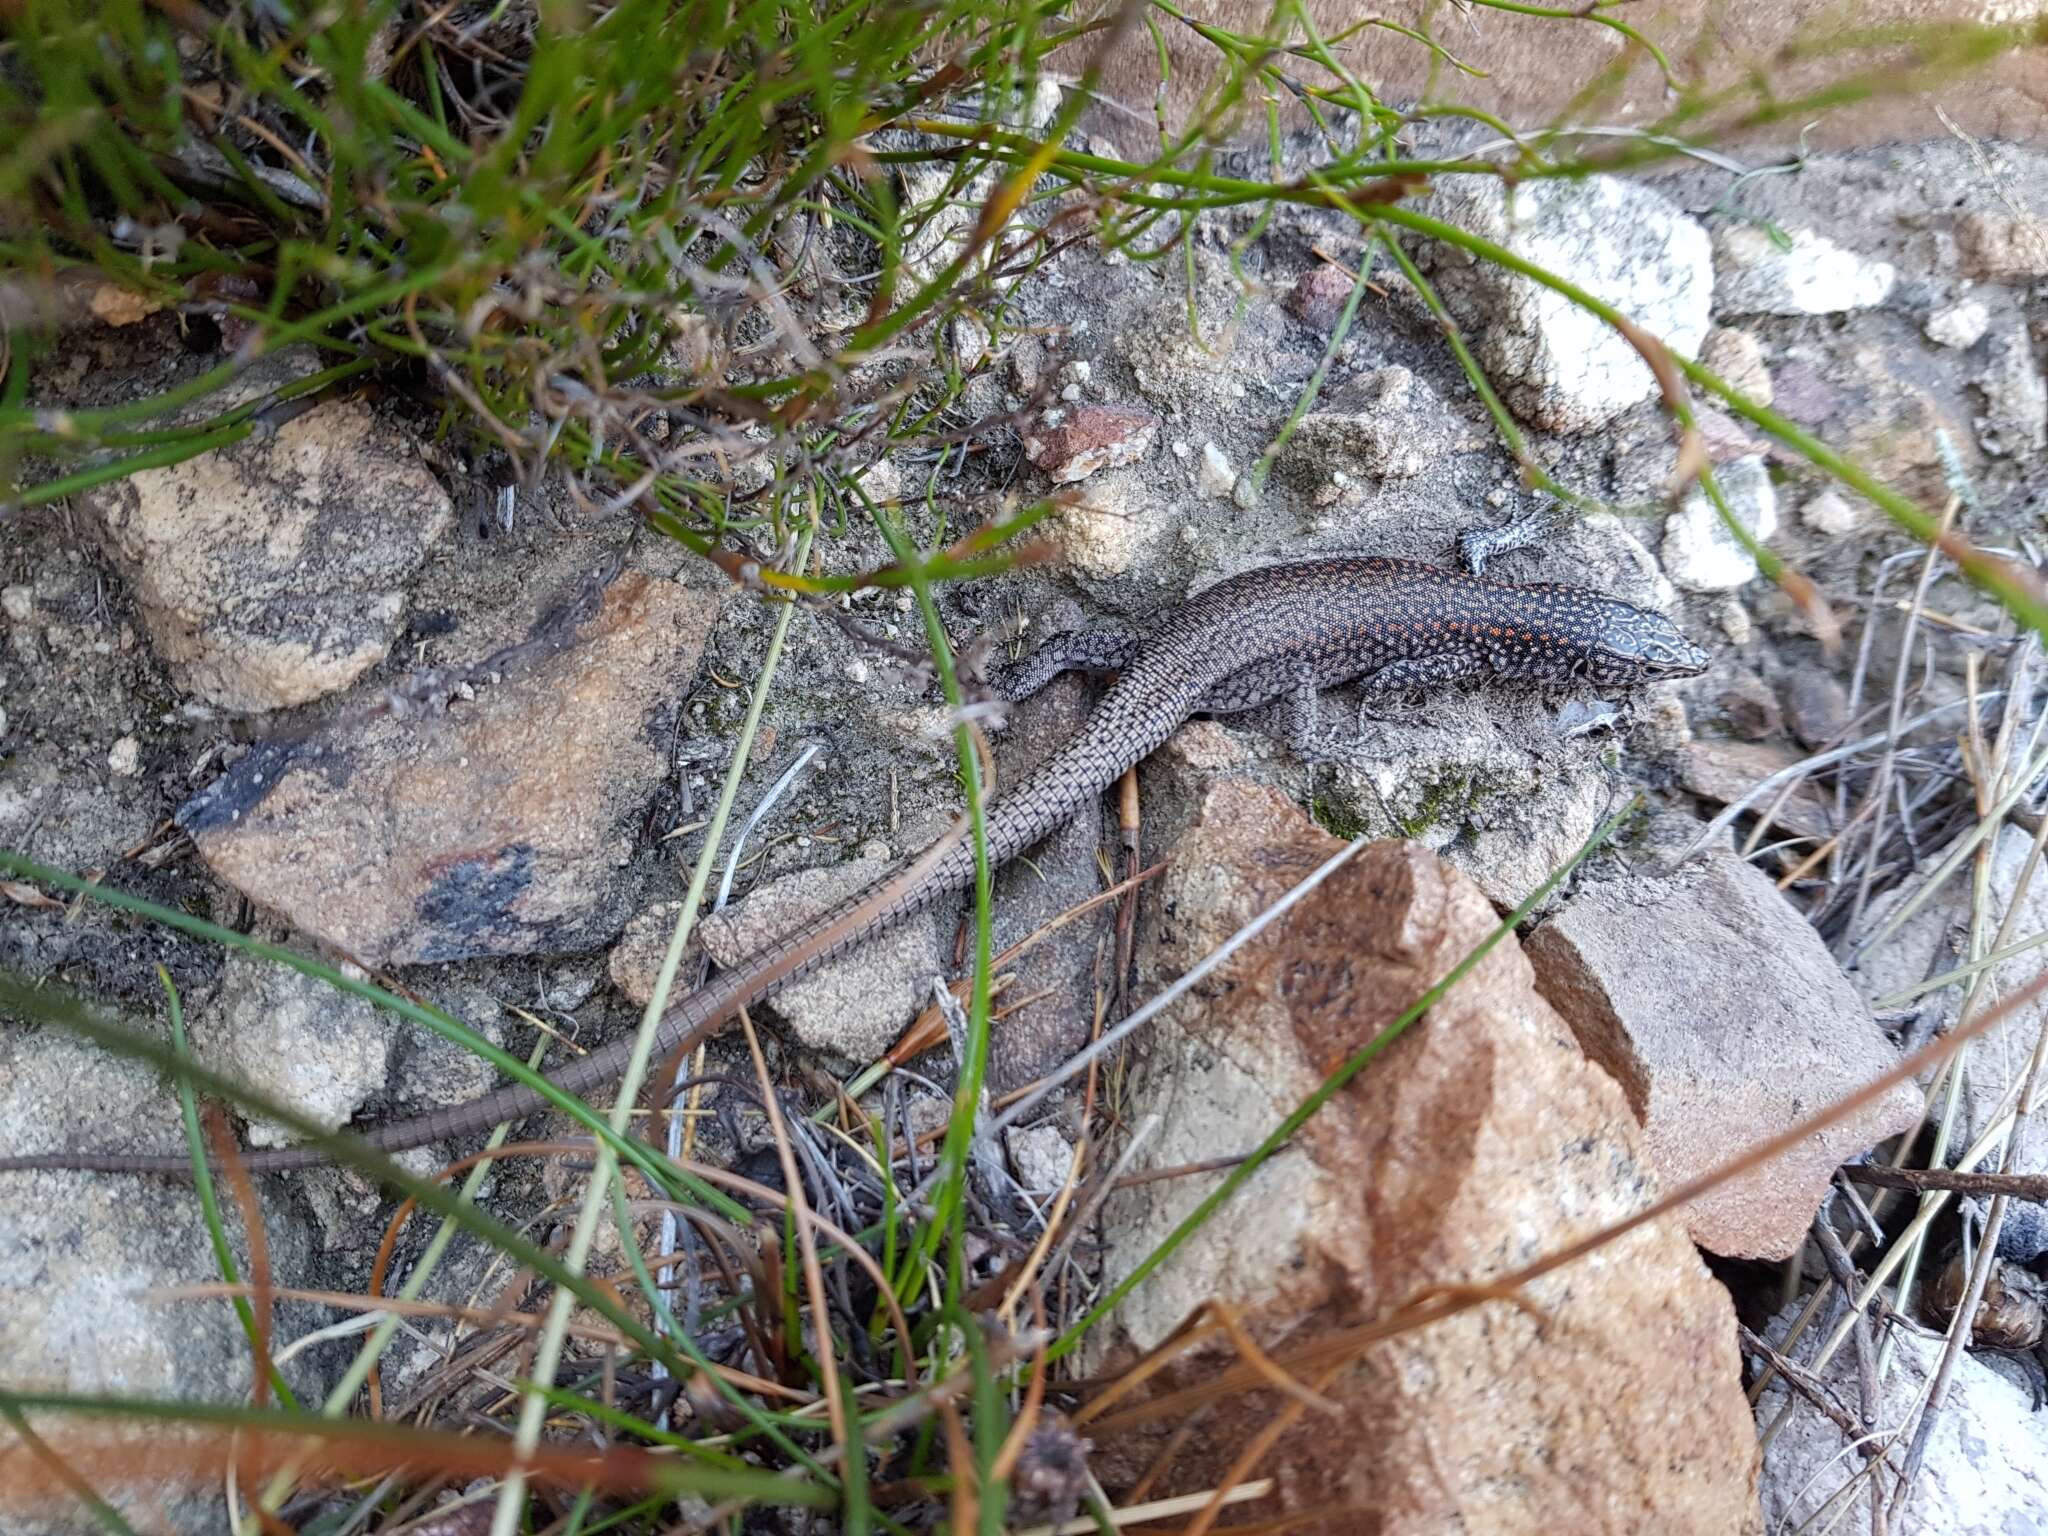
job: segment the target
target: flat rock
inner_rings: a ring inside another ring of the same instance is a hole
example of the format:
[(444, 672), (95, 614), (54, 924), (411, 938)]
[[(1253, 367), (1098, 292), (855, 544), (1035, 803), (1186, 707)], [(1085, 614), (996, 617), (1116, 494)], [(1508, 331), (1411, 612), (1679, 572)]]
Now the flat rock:
[(1786, 719), (1799, 742), (1811, 750), (1821, 750), (1840, 741), (1849, 723), (1849, 702), (1846, 689), (1834, 675), (1818, 665), (1805, 664), (1796, 668), (1787, 679), (1784, 688)]
[[(1707, 232), (1662, 194), (1640, 183), (1603, 176), (1522, 184), (1509, 199), (1497, 181), (1478, 177), (1445, 179), (1429, 201), (1432, 213), (1559, 275), (1614, 306), (1687, 358), (1696, 355), (1708, 330), (1714, 276)], [(1480, 360), (1522, 418), (1551, 431), (1578, 432), (1595, 428), (1657, 393), (1655, 379), (1635, 349), (1606, 323), (1548, 288), (1445, 246), (1439, 264), (1437, 287), (1476, 343)]]
[[(1695, 795), (1722, 805), (1732, 804), (1749, 794), (1761, 781), (1798, 761), (1795, 755), (1772, 743), (1696, 740), (1689, 744), (1682, 766), (1683, 786)], [(1772, 825), (1818, 841), (1830, 835), (1831, 809), (1810, 784), (1803, 784), (1782, 800), (1775, 790), (1751, 804), (1750, 809), (1757, 817), (1769, 816)]]
[[(155, 1289), (217, 1283), (220, 1277), (199, 1204), (189, 1191), (87, 1173), (0, 1173), (0, 1385), (19, 1393), (104, 1394), (217, 1403), (248, 1400), (252, 1354), (233, 1309), (221, 1304), (165, 1301)], [(58, 1029), (0, 1031), (0, 1146), (22, 1153), (63, 1149), (179, 1153), (186, 1150), (176, 1100), (153, 1069), (97, 1050)], [(120, 1479), (107, 1493), (137, 1531), (177, 1536), (211, 1536), (224, 1528), (219, 1486), (142, 1486)], [(297, 1195), (266, 1180), (257, 1189), (269, 1258), (280, 1281), (304, 1276), (317, 1256)], [(11, 1536), (64, 1536), (105, 1527), (87, 1518), (75, 1498), (66, 1494), (35, 1515), (10, 1498), (4, 1526)], [(318, 1400), (325, 1390), (323, 1352), (308, 1350), (282, 1368), (301, 1400)], [(286, 1301), (275, 1317), (278, 1339), (292, 1339), (331, 1321), (331, 1313)], [(44, 1434), (88, 1431), (104, 1456), (118, 1457), (114, 1426), (37, 1418)], [(11, 1427), (0, 1426), (0, 1461), (15, 1470), (38, 1462), (16, 1444)], [(241, 1274), (250, 1273), (241, 1224), (231, 1213), (225, 1223)], [(134, 1431), (145, 1439), (162, 1431), (148, 1426)]]
[[(949, 972), (938, 913), (929, 910), (876, 935), (849, 954), (776, 990), (765, 1004), (804, 1045), (864, 1064), (883, 1054), (930, 999), (932, 979)], [(861, 858), (843, 864), (800, 871), (769, 882), (722, 912), (703, 917), (696, 934), (705, 951), (722, 966), (732, 968), (806, 922), (858, 894), (897, 867), (885, 858)], [(636, 917), (611, 958), (612, 978), (637, 1006), (649, 998), (681, 903), (667, 901)]]
[[(1695, 485), (1666, 522), (1661, 549), (1664, 569), (1676, 586), (1692, 592), (1729, 591), (1746, 584), (1759, 574), (1755, 558), (1734, 535), (1703, 489)], [(1760, 543), (1767, 543), (1777, 533), (1778, 519), (1775, 493), (1764, 458), (1755, 455), (1734, 460), (1718, 470), (1715, 477), (1735, 521)]]
[(1975, 437), (1960, 402), (1929, 378), (1917, 377), (1889, 349), (1858, 345), (1831, 374), (1831, 382), (1840, 389), (1836, 408), (1846, 428), (1841, 450), (1886, 484), (1905, 494), (1939, 506), (1949, 493), (1941, 441), (1945, 436), (1952, 454), (1968, 474), (1981, 464)]
[(1970, 278), (2007, 283), (2025, 283), (2048, 277), (2048, 222), (2034, 215), (2021, 216), (1975, 210), (1957, 218), (1954, 235), (1962, 272)]
[[(1732, 1306), (1674, 1220), (1663, 1220), (1524, 1288), (1542, 1318), (1496, 1303), (1376, 1345), (1325, 1385), (1321, 1365), (1292, 1364), (1338, 1404), (1337, 1416), (1311, 1415), (1256, 1465), (1278, 1485), (1257, 1518), (1321, 1509), (1300, 1531), (1414, 1536), (1460, 1529), (1512, 1535), (1563, 1530), (1745, 1532), (1753, 1524), (1755, 1443), (1735, 1361)], [(1387, 1313), (1442, 1284), (1484, 1283), (1654, 1200), (1658, 1184), (1620, 1089), (1584, 1057), (1534, 987), (1528, 964), (1510, 937), (1341, 1092), (1126, 1299), (1092, 1343), (1098, 1369), (1163, 1340), (1200, 1303), (1220, 1300), (1287, 1369), (1290, 1349)], [(1161, 1117), (1131, 1171), (1162, 1169), (1248, 1150), (1327, 1075), (1459, 963), (1498, 921), (1482, 894), (1432, 855), (1409, 844), (1374, 843), (1149, 1029), (1132, 1051), (1127, 1112)], [(1157, 985), (1184, 971), (1340, 847), (1273, 790), (1224, 782), (1177, 842), (1141, 942), (1141, 968)], [(1147, 1182), (1113, 1196), (1105, 1212), (1109, 1283), (1125, 1277), (1208, 1191), (1205, 1179)], [(1232, 1388), (1229, 1413), (1199, 1415), (1154, 1496), (1210, 1488), (1280, 1400), (1254, 1387)], [(1111, 1433), (1096, 1422), (1097, 1468), (1113, 1488), (1148, 1464), (1166, 1422)], [(1198, 1353), (1175, 1360), (1150, 1388), (1162, 1393), (1212, 1380), (1223, 1362)]]
[(1025, 457), (1057, 484), (1073, 483), (1103, 470), (1133, 464), (1149, 450), (1161, 424), (1158, 415), (1141, 407), (1089, 404), (1048, 413), (1023, 435)]
[(1888, 298), (1897, 277), (1890, 263), (1870, 260), (1806, 229), (1792, 232), (1790, 249), (1780, 246), (1768, 230), (1752, 223), (1735, 223), (1724, 228), (1714, 239), (1715, 266), (1714, 306), (1717, 313), (1731, 315), (1815, 316), (1873, 307)]
[[(1960, 1354), (1906, 1509), (1892, 1512), (1886, 1526), (1892, 1536), (2028, 1536), (2042, 1529), (2048, 1480), (2048, 1442), (2026, 1390), (1970, 1352)], [(1762, 1509), (1771, 1532), (1812, 1529), (1842, 1509), (1840, 1490), (1866, 1468), (1861, 1457), (1846, 1445), (1842, 1430), (1774, 1379), (1757, 1399), (1756, 1421), (1760, 1429), (1790, 1412), (1766, 1453), (1761, 1490)], [(1943, 1356), (1943, 1339), (1895, 1328), (1885, 1335), (1895, 1352), (1893, 1368), (1884, 1375), (1872, 1422), (1892, 1449), (1881, 1477), (1892, 1478), (1913, 1441), (1922, 1403)], [(1822, 1390), (1853, 1411), (1862, 1401), (1854, 1349), (1844, 1347), (1815, 1376)], [(1763, 1330), (1769, 1342), (1781, 1342), (1799, 1305), (1795, 1303)], [(1845, 1495), (1858, 1514), (1868, 1516), (1867, 1483)], [(1800, 1347), (1793, 1356), (1803, 1364), (1809, 1349)]]
[(568, 646), (439, 714), (369, 714), (300, 740), (261, 742), (176, 814), (212, 870), (258, 904), (282, 915), (301, 931), (371, 967), (591, 948), (615, 935), (625, 916), (633, 882), (619, 878), (638, 837), (638, 812), (667, 769), (666, 755), (647, 725), (691, 677), (718, 606), (714, 596), (630, 572), (614, 582)]
[(341, 690), (383, 660), (401, 627), (406, 586), (453, 519), (449, 498), (404, 436), (358, 399), (321, 403), (274, 430), (169, 466), (140, 470), (85, 497), (97, 518), (106, 551), (133, 591), (143, 628), (179, 687), (210, 704), (234, 711), (264, 711), (295, 705)]
[[(1541, 927), (1525, 945), (1542, 994), (1573, 1029), (1583, 1048), (1624, 1086), (1660, 1176), (1668, 1185), (1687, 1183), (1895, 1067), (1897, 1055), (1814, 930), (1777, 892), (1768, 876), (1733, 855), (1717, 853), (1674, 874), (1588, 884)], [(1865, 1109), (1691, 1204), (1685, 1213), (1691, 1236), (1708, 1250), (1727, 1257), (1781, 1259), (1798, 1250), (1837, 1165), (1919, 1122), (1923, 1096), (1904, 1083)]]
[(1453, 434), (1442, 399), (1406, 367), (1382, 368), (1352, 381), (1332, 396), (1325, 407), (1301, 417), (1282, 460), (1292, 479), (1313, 484), (1328, 480), (1335, 470), (1380, 480), (1413, 478), (1451, 447)]
[[(363, 999), (289, 968), (236, 951), (229, 955), (213, 999), (192, 1018), (194, 1051), (205, 1064), (331, 1130), (343, 1125), (386, 1084), (393, 1018)], [(250, 1125), (249, 1140), (254, 1145), (280, 1145), (298, 1139), (275, 1122), (257, 1120)]]

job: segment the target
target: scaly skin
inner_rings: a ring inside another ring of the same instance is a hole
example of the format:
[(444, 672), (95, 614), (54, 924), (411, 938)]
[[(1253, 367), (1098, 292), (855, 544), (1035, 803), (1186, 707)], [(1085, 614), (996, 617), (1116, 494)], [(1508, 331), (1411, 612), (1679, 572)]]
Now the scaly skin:
[[(1427, 690), (1485, 675), (1617, 688), (1700, 673), (1709, 658), (1664, 618), (1590, 591), (1559, 584), (1514, 585), (1412, 562), (1376, 557), (1340, 557), (1267, 567), (1229, 578), (1191, 599), (1143, 638), (1119, 632), (1076, 634), (1051, 642), (1011, 675), (1006, 691), (1020, 699), (1070, 667), (1118, 671), (1119, 675), (1079, 733), (986, 811), (987, 845), (994, 864), (1013, 858), (1065, 823), (1194, 714), (1241, 712), (1286, 696), (1291, 734), (1303, 755), (1323, 756), (1316, 739), (1317, 691), (1356, 679), (1370, 692)], [(841, 907), (803, 925), (670, 1007), (658, 1026), (656, 1056), (687, 1048), (772, 989), (854, 949), (875, 934), (973, 881), (972, 845), (957, 839), (908, 865)], [(465, 1136), (530, 1115), (546, 1103), (534, 1089), (510, 1084), (476, 1100), (364, 1132), (365, 1143), (386, 1153)], [(184, 1157), (60, 1153), (0, 1159), (0, 1170), (63, 1169), (177, 1175), (191, 1172)], [(621, 1076), (633, 1047), (629, 1036), (555, 1071), (548, 1081), (580, 1096)], [(320, 1166), (331, 1160), (318, 1149), (286, 1148), (245, 1153), (250, 1170), (274, 1171)]]

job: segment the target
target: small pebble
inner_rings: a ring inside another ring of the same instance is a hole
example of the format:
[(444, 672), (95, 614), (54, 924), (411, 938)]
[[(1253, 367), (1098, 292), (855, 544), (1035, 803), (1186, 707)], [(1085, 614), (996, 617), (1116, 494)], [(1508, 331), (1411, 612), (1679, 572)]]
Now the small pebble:
[(1956, 349), (1967, 349), (1981, 339), (1988, 329), (1990, 317), (1987, 306), (1978, 300), (1962, 300), (1934, 311), (1926, 322), (1925, 334), (1937, 344)]
[(1204, 495), (1219, 498), (1230, 496), (1236, 478), (1235, 471), (1222, 449), (1213, 440), (1204, 443), (1197, 473), (1198, 485)]
[(136, 777), (140, 768), (140, 744), (133, 735), (125, 735), (117, 740), (110, 752), (107, 761), (111, 772), (122, 777)]

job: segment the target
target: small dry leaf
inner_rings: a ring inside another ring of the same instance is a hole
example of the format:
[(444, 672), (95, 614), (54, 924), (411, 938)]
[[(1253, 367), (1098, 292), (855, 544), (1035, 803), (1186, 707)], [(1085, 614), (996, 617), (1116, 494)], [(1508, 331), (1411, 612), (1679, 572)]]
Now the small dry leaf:
[(11, 881), (0, 881), (0, 894), (19, 905), (34, 908), (62, 908), (65, 904), (25, 882)]

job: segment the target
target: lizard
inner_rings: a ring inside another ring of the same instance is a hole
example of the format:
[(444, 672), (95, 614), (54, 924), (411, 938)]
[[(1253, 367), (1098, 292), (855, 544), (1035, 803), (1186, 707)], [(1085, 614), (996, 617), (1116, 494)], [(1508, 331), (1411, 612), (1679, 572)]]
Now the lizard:
[[(1588, 589), (1559, 583), (1516, 584), (1410, 560), (1363, 555), (1308, 559), (1256, 568), (1220, 581), (1181, 603), (1148, 632), (1086, 629), (1053, 638), (997, 680), (1001, 691), (1017, 702), (1069, 669), (1117, 674), (1080, 730), (985, 810), (986, 851), (992, 865), (1015, 857), (1061, 826), (1160, 745), (1190, 716), (1235, 714), (1284, 700), (1285, 732), (1298, 756), (1314, 762), (1334, 756), (1320, 732), (1321, 691), (1355, 681), (1371, 698), (1438, 689), (1490, 677), (1619, 690), (1703, 673), (1709, 656), (1664, 616)], [(957, 838), (941, 842), (844, 904), (803, 924), (670, 1006), (657, 1025), (656, 1055), (687, 1049), (774, 988), (853, 949), (878, 932), (973, 882), (972, 844)], [(361, 1139), (387, 1153), (470, 1135), (532, 1114), (546, 1103), (534, 1088), (511, 1083), (468, 1102), (366, 1130)], [(59, 1169), (174, 1175), (191, 1173), (183, 1156), (62, 1152), (0, 1158), (0, 1170)], [(623, 1075), (633, 1043), (630, 1035), (552, 1072), (548, 1081), (564, 1092), (581, 1095)], [(319, 1148), (291, 1147), (246, 1151), (244, 1164), (255, 1173), (323, 1166), (331, 1159)]]

